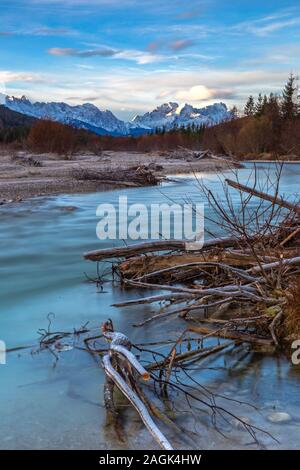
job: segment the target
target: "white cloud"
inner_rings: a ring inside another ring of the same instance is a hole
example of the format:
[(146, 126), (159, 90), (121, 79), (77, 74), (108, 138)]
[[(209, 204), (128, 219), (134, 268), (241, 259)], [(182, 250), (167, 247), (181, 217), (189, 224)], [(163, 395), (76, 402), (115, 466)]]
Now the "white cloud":
[(194, 102), (198, 102), (209, 99), (213, 96), (213, 92), (207, 87), (203, 85), (196, 85), (198, 86), (194, 86), (187, 90), (180, 90), (176, 92), (175, 97), (177, 99), (181, 101)]
[(283, 21), (277, 21), (273, 22), (263, 25), (249, 25), (248, 30), (254, 34), (258, 35), (259, 36), (265, 36), (271, 33), (288, 27), (300, 25), (300, 19), (299, 17)]
[(149, 64), (161, 61), (165, 59), (165, 57), (161, 55), (135, 50), (126, 50), (119, 52), (114, 55), (113, 58), (118, 59), (122, 59), (134, 61), (138, 64), (142, 65), (147, 64)]
[(89, 70), (93, 70), (95, 67), (91, 65), (83, 64), (76, 64), (76, 67)]
[(253, 20), (245, 21), (238, 24), (233, 27), (233, 29), (242, 33), (244, 32), (248, 32), (257, 36), (266, 36), (274, 32), (290, 27), (297, 26), (300, 24), (300, 19), (299, 12), (296, 8), (288, 9), (276, 12), (274, 14), (266, 16)]
[(37, 83), (41, 83), (45, 81), (45, 78), (37, 74), (29, 72), (23, 72), (1, 71), (0, 69), (0, 83), (5, 84), (7, 84), (15, 82), (26, 82)]

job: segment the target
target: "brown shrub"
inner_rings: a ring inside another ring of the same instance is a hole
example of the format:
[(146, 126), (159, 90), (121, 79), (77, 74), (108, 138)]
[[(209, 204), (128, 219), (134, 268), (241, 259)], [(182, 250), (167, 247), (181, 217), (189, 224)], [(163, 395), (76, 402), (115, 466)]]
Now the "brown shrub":
[(284, 123), (281, 130), (280, 147), (281, 152), (288, 155), (292, 154), (300, 156), (300, 120), (292, 120)]
[(203, 136), (202, 147), (206, 149), (210, 149), (213, 153), (234, 154), (239, 154), (240, 152), (238, 140), (239, 133), (243, 126), (248, 122), (248, 118), (243, 118), (224, 123), (208, 128), (206, 128)]
[(56, 154), (69, 156), (74, 153), (78, 144), (78, 138), (76, 134), (76, 130), (68, 126), (66, 126), (57, 122), (46, 120), (40, 120), (33, 125), (30, 131), (27, 142), (29, 147), (33, 152), (48, 153), (56, 153)]
[(300, 156), (300, 119), (286, 121), (268, 114), (260, 117), (249, 117), (238, 119), (220, 124), (210, 128), (205, 129), (204, 135), (201, 147), (209, 149), (216, 153), (234, 154), (244, 159), (248, 155), (252, 155), (252, 158), (268, 154), (270, 158), (285, 154), (290, 155)]
[(237, 139), (237, 145), (239, 153), (259, 153), (268, 152), (272, 149), (273, 139), (273, 129), (271, 120), (267, 116), (263, 116), (259, 118), (255, 117), (249, 119), (244, 125), (239, 132)]

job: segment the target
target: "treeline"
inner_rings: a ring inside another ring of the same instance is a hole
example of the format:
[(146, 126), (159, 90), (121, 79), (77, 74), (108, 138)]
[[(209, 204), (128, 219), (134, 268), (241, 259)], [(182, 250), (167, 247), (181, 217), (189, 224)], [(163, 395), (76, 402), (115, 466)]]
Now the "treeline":
[(250, 95), (245, 105), (244, 112), (244, 116), (252, 116), (259, 117), (266, 116), (273, 119), (290, 120), (300, 118), (300, 104), (298, 92), (297, 79), (292, 73), (280, 96), (272, 93), (269, 96), (265, 95), (259, 94), (256, 103), (254, 97)]
[(259, 155), (266, 159), (284, 155), (292, 155), (296, 157), (300, 157), (300, 104), (298, 92), (297, 79), (292, 73), (280, 95), (271, 94), (268, 96), (259, 94), (256, 101), (253, 96), (249, 97), (245, 105), (244, 112), (244, 116), (223, 124), (205, 130), (202, 146), (217, 152), (236, 155), (241, 158), (247, 159), (252, 155), (256, 157)]
[(30, 127), (18, 126), (20, 127), (9, 127), (0, 129), (0, 143), (2, 144), (23, 143), (27, 138), (30, 132)]
[(86, 151), (101, 154), (104, 150), (148, 152), (158, 150), (165, 150), (174, 149), (180, 146), (192, 148), (199, 148), (201, 144), (205, 130), (204, 126), (198, 126), (192, 125), (185, 127), (175, 128), (167, 132), (165, 129), (157, 130), (150, 134), (146, 134), (138, 137), (126, 136), (119, 137), (107, 135), (103, 136), (99, 136), (84, 130), (76, 129), (66, 125), (57, 122), (46, 120), (39, 120), (34, 123), (23, 142), (23, 147), (31, 151), (41, 153), (56, 153), (62, 155), (70, 156), (75, 153)]

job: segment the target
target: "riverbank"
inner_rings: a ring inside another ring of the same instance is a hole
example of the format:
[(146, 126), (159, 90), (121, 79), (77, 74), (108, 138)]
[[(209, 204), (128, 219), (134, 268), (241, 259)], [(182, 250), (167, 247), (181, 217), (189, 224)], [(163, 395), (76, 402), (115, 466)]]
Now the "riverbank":
[[(89, 154), (80, 154), (68, 159), (61, 156), (46, 154), (37, 155), (24, 152), (17, 152), (13, 154), (4, 153), (0, 154), (0, 202), (17, 202), (35, 196), (91, 192), (135, 185), (131, 180), (125, 181), (121, 177), (109, 182), (103, 182), (106, 173), (115, 171), (117, 175), (132, 167), (149, 167), (158, 178), (168, 175), (181, 173), (225, 171), (240, 164), (224, 159), (204, 159), (198, 160), (191, 158), (179, 158), (167, 152), (151, 152), (147, 153), (135, 152), (104, 151), (101, 155)], [(78, 178), (78, 172), (85, 171), (92, 173), (103, 174), (103, 179)]]

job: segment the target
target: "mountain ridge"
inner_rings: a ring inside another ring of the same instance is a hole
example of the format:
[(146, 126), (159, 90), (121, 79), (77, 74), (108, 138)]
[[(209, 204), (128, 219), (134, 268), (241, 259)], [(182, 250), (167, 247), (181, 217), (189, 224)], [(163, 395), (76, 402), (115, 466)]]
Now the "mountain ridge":
[(230, 114), (225, 103), (217, 103), (201, 108), (196, 108), (186, 103), (182, 108), (175, 102), (164, 103), (153, 110), (142, 115), (138, 115), (128, 122), (123, 121), (119, 119), (109, 110), (102, 110), (91, 103), (85, 103), (81, 105), (72, 105), (62, 102), (32, 102), (24, 95), (20, 98), (2, 95), (1, 100), (2, 104), (11, 110), (34, 118), (43, 119), (49, 119), (73, 126), (73, 127), (85, 129), (100, 135), (138, 135), (148, 133), (158, 128), (164, 127), (169, 130), (175, 126), (185, 126), (193, 124), (211, 126), (230, 119)]

